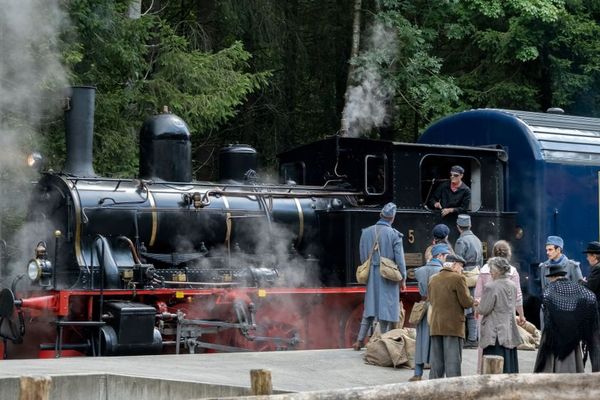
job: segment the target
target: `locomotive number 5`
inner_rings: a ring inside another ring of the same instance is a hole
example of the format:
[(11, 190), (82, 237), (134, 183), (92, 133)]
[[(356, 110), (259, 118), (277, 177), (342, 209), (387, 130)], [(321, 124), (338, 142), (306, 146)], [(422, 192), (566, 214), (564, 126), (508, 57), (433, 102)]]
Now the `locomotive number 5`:
[(413, 243), (415, 242), (414, 229), (410, 229), (409, 231), (408, 229), (408, 236), (407, 234), (408, 240), (408, 242), (412, 244)]

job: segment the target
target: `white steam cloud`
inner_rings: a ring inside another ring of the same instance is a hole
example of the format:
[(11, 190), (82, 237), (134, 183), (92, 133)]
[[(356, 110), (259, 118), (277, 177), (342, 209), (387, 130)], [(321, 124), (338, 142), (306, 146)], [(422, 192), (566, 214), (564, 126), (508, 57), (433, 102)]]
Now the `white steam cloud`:
[[(61, 28), (66, 25), (67, 19), (57, 0), (0, 0), (0, 66), (0, 238), (6, 240), (19, 224), (25, 213), (29, 195), (30, 182), (34, 176), (26, 165), (26, 155), (37, 148), (38, 136), (44, 121), (57, 115), (60, 102), (48, 102), (48, 94), (54, 88), (62, 90), (67, 84), (67, 74), (60, 61), (60, 54), (58, 47)], [(27, 232), (20, 232), (19, 237), (27, 237)], [(1, 271), (0, 277), (6, 277), (7, 271)], [(9, 246), (9, 252), (17, 251)]]
[(374, 128), (384, 126), (388, 121), (387, 104), (394, 94), (394, 88), (385, 84), (381, 72), (381, 60), (393, 60), (393, 55), (397, 53), (398, 44), (395, 31), (380, 21), (376, 21), (371, 30), (366, 42), (365, 48), (369, 54), (366, 58), (364, 52), (358, 57), (363, 59), (361, 65), (356, 67), (351, 79), (358, 84), (349, 88), (346, 95), (346, 102), (343, 114), (342, 128), (348, 136), (356, 137), (367, 133)]

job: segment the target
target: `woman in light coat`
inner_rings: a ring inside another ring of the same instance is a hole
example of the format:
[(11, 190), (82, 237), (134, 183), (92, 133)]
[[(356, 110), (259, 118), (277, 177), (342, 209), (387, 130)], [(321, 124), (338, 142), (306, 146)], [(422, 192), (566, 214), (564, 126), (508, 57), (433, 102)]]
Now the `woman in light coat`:
[[(526, 320), (524, 316), (522, 294), (520, 280), (520, 276), (516, 268), (511, 265), (508, 275), (510, 280), (514, 283), (517, 289), (516, 305), (516, 309), (518, 316), (518, 321), (519, 325), (525, 324)], [(475, 289), (474, 294), (475, 299), (480, 301), (486, 284), (492, 281), (489, 264), (487, 262), (481, 269)], [(494, 243), (492, 251), (493, 257), (502, 257), (508, 260), (510, 264), (512, 253), (510, 245), (506, 240), (500, 240)], [(477, 369), (478, 373), (482, 373), (482, 348), (478, 347), (478, 365)], [(482, 316), (478, 316), (479, 321)]]
[(488, 262), (492, 279), (484, 288), (480, 303), (477, 307), (477, 311), (482, 317), (481, 321), (479, 345), (483, 350), (483, 355), (498, 355), (504, 357), (504, 373), (519, 373), (518, 365), (517, 348), (522, 342), (515, 319), (517, 291), (515, 284), (509, 278), (511, 267), (505, 257), (492, 257)]

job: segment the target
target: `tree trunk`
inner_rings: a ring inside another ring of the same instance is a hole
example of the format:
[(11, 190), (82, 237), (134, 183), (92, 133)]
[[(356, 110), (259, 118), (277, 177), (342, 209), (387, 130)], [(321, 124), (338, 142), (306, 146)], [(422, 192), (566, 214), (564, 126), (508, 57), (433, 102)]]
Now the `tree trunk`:
[[(361, 20), (361, 16), (362, 0), (354, 0), (354, 16), (352, 30), (352, 43), (350, 57), (351, 60), (358, 56), (360, 48)], [(354, 82), (354, 68), (352, 64), (350, 64), (348, 70), (348, 74), (345, 97), (346, 103), (342, 116), (341, 127), (340, 131), (342, 136), (346, 135), (349, 128), (347, 119), (344, 118), (350, 88), (351, 88)]]

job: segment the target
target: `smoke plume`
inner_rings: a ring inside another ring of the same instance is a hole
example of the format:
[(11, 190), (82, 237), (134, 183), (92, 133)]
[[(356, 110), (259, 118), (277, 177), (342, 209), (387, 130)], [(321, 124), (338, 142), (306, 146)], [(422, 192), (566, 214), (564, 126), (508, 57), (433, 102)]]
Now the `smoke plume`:
[[(0, 59), (0, 239), (9, 241), (9, 237), (23, 220), (29, 196), (30, 181), (36, 179), (33, 171), (26, 166), (26, 156), (33, 150), (39, 150), (39, 133), (44, 122), (60, 114), (59, 102), (48, 102), (48, 94), (55, 88), (64, 88), (67, 83), (67, 74), (60, 61), (59, 36), (62, 27), (66, 25), (67, 19), (57, 0), (0, 0), (0, 51), (2, 55)], [(0, 278), (7, 275), (7, 271), (0, 271)], [(19, 237), (27, 237), (27, 232), (21, 232)], [(9, 245), (9, 252), (17, 251)]]
[(354, 86), (349, 87), (346, 94), (346, 102), (343, 114), (342, 128), (350, 136), (355, 137), (369, 133), (372, 129), (387, 125), (388, 119), (387, 104), (394, 95), (394, 87), (386, 83), (383, 75), (385, 66), (391, 64), (397, 51), (397, 38), (395, 32), (381, 21), (376, 21), (370, 31), (365, 48), (357, 60), (352, 60), (356, 65), (351, 80), (358, 83)]

